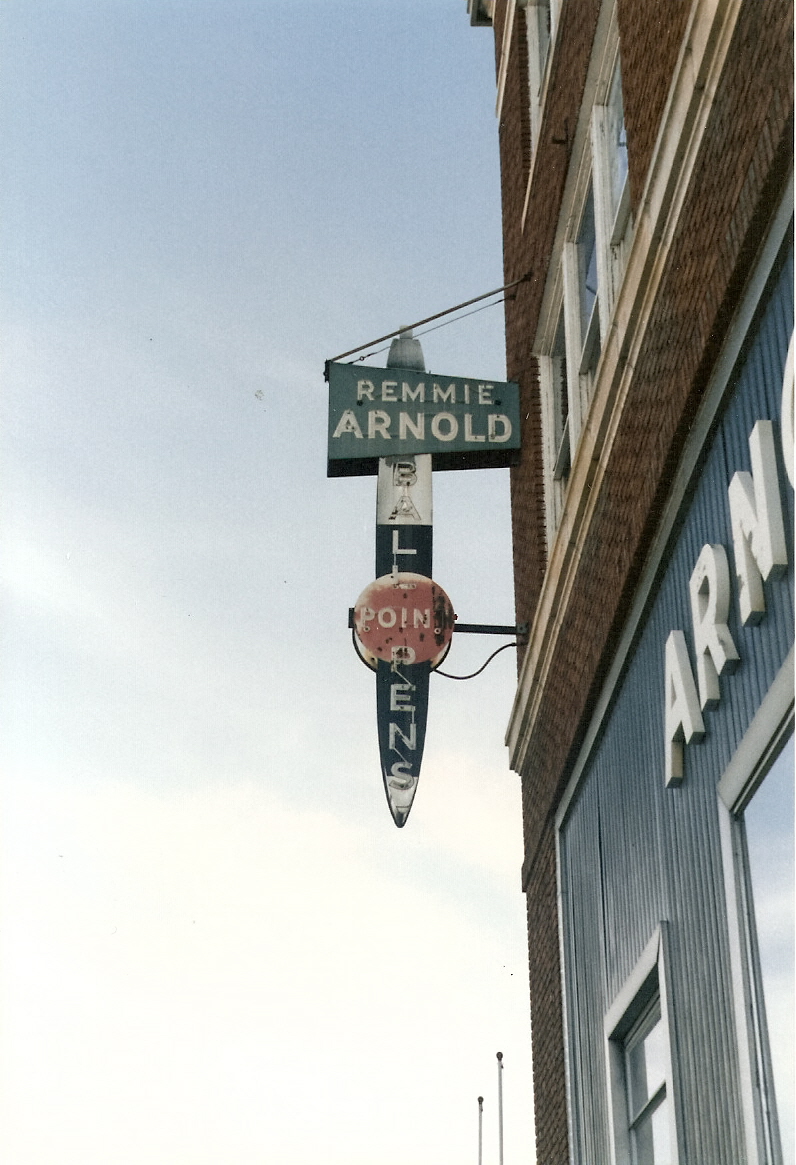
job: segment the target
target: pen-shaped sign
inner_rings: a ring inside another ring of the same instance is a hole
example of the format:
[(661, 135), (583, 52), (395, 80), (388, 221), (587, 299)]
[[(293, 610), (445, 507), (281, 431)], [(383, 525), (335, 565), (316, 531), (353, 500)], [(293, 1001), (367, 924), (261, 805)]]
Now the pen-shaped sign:
[(363, 591), (353, 610), (359, 652), (377, 674), (377, 718), (382, 775), (388, 804), (395, 823), (402, 827), (408, 816), (417, 787), (423, 753), (427, 716), (430, 669), (442, 661), (449, 647), (455, 617), (448, 596), (432, 581), (432, 507), (430, 455), (414, 457), (391, 457), (380, 462), (377, 493), (376, 580)]
[(392, 817), (398, 827), (405, 825), (417, 788), (425, 739), (430, 672), (441, 664), (449, 648), (456, 617), (446, 593), (432, 580), (432, 470), (508, 466), (517, 463), (521, 444), (518, 384), (426, 373), (421, 345), (406, 328), (393, 340), (385, 369), (327, 361), (326, 374), (329, 385), (327, 472), (329, 477), (377, 474), (376, 579), (363, 591), (353, 611), (354, 643), (363, 661), (376, 672), (378, 733), (383, 782)]

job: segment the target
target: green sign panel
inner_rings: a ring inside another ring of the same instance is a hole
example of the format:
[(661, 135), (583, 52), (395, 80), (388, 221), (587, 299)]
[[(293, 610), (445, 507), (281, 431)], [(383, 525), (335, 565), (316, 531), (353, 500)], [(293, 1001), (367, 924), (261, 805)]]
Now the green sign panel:
[(440, 375), (397, 368), (372, 368), (357, 364), (331, 363), (328, 367), (329, 392), (328, 477), (376, 474), (379, 457), (431, 453), (434, 470), (494, 467), (515, 464), (519, 458), (520, 442), (519, 388), (516, 383)]

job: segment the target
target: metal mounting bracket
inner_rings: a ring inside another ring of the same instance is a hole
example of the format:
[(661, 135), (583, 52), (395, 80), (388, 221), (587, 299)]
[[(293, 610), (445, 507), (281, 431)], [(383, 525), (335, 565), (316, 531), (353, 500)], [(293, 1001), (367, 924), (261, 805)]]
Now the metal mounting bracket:
[[(455, 622), (454, 627), (454, 632), (473, 634), (524, 636), (528, 634), (529, 628), (527, 623), (512, 625), (472, 624)], [(355, 608), (351, 607), (348, 613), (348, 629), (355, 629)]]
[(463, 633), (497, 635), (524, 636), (528, 634), (528, 624), (524, 623), (513, 625), (468, 624), (456, 622), (454, 625), (454, 631)]

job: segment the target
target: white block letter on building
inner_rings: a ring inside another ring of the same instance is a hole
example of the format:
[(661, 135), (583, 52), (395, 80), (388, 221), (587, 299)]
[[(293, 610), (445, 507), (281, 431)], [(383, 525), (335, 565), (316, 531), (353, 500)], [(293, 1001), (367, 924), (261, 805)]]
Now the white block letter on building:
[(762, 581), (781, 576), (787, 565), (787, 558), (782, 511), (777, 476), (773, 427), (769, 419), (756, 422), (749, 438), (752, 472), (735, 472), (728, 489), (736, 570), (739, 587), (739, 609), (743, 625), (759, 623), (765, 611)]
[(722, 545), (704, 545), (691, 576), (689, 586), (697, 667), (697, 677), (700, 703), (702, 710), (715, 706), (720, 698), (719, 677), (725, 670), (730, 673), (736, 669), (739, 656), (726, 622), (729, 610), (730, 594), (730, 575), (726, 552)]
[(665, 782), (667, 786), (680, 784), (683, 778), (683, 745), (704, 736), (704, 725), (701, 714), (696, 686), (690, 666), (684, 633), (680, 630), (672, 630), (667, 640), (665, 651), (665, 729), (666, 751)]

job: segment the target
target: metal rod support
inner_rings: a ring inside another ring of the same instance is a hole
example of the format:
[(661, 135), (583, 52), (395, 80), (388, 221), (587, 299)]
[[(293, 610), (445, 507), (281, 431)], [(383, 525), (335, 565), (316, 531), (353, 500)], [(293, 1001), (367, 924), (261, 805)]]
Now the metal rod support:
[(469, 624), (456, 622), (454, 625), (454, 631), (464, 633), (477, 634), (521, 636), (528, 633), (528, 624), (508, 625)]
[[(524, 636), (528, 634), (528, 623), (512, 625), (471, 624), (456, 622), (453, 631), (462, 633), (477, 634), (519, 636)], [(352, 630), (355, 626), (355, 608), (349, 608), (348, 615), (348, 628)]]
[(330, 363), (335, 363), (363, 349), (382, 342), (400, 334), (405, 331), (418, 327), (484, 299), (510, 289), (530, 279), (532, 275), (531, 270), (522, 277), (494, 290), (472, 298), (443, 311), (434, 314), (417, 321), (410, 325), (406, 325), (359, 346), (342, 353), (326, 361), (325, 368), (325, 377), (328, 381), (328, 367)]

